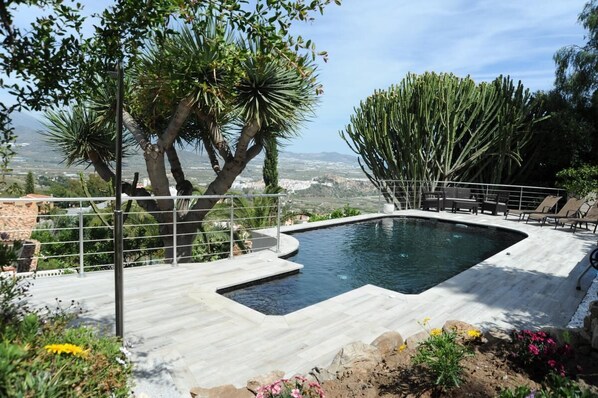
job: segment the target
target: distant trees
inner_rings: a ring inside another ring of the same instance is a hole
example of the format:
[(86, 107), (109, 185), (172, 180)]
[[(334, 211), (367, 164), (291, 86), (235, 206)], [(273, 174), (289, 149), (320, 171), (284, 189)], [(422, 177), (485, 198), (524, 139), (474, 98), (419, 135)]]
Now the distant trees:
[(26, 177), (25, 188), (25, 194), (35, 193), (35, 183), (33, 174), (30, 170), (27, 175)]
[(385, 90), (378, 91), (360, 103), (341, 135), (354, 152), (360, 155), (359, 162), (365, 174), (377, 185), (379, 180), (417, 180), (430, 182), (433, 188), (439, 180), (486, 181), (508, 183), (522, 163), (522, 150), (531, 138), (531, 127), (543, 117), (528, 91), (519, 82), (516, 86), (509, 77), (500, 77), (490, 83), (476, 84), (471, 78), (459, 78), (451, 74), (426, 73), (421, 75), (409, 74), (397, 85)]
[(556, 88), (577, 103), (594, 101), (598, 84), (598, 0), (590, 0), (585, 5), (582, 11), (579, 15), (578, 20), (582, 25), (586, 31), (586, 37), (587, 41), (583, 46), (574, 45), (563, 47), (556, 53), (554, 58), (557, 66), (556, 75)]
[(272, 139), (265, 142), (265, 155), (263, 169), (263, 180), (266, 187), (279, 187), (278, 176), (278, 144), (276, 139)]

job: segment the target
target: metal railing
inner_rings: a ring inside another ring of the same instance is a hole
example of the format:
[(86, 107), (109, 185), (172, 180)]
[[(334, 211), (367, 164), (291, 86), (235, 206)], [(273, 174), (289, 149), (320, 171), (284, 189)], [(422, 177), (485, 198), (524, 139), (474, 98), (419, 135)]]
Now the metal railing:
[(380, 191), (379, 200), (380, 206), (383, 201), (394, 204), (396, 208), (401, 210), (408, 209), (417, 209), (421, 208), (422, 193), (432, 191), (438, 190), (444, 187), (454, 187), (469, 188), (474, 196), (481, 199), (502, 192), (509, 193), (509, 199), (507, 205), (509, 209), (535, 209), (547, 195), (565, 196), (565, 191), (561, 189), (544, 187), (500, 184), (475, 183), (451, 181), (439, 181), (435, 183), (428, 181), (404, 180), (381, 180), (378, 184)]
[[(252, 195), (145, 197), (123, 197), (123, 212), (125, 222), (123, 226), (124, 242), (123, 254), (125, 267), (169, 263), (176, 266), (180, 262), (202, 262), (234, 257), (246, 253), (262, 250), (279, 251), (281, 217), (286, 194), (260, 194)], [(112, 269), (114, 265), (114, 197), (93, 198), (47, 198), (34, 200), (27, 198), (0, 198), (0, 237), (4, 246), (14, 246), (15, 241), (24, 243), (12, 268), (5, 265), (0, 271), (17, 271), (17, 275), (27, 274), (34, 269), (38, 275), (52, 275), (66, 273), (77, 273), (81, 275), (88, 271)], [(166, 210), (161, 210), (155, 205), (158, 200), (165, 205)], [(204, 216), (203, 221), (197, 221)]]

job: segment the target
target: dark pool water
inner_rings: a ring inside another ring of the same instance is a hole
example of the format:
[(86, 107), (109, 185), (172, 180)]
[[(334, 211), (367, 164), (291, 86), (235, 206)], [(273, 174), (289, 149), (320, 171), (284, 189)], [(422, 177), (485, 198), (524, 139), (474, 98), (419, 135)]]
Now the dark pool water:
[(304, 269), (298, 274), (223, 293), (227, 297), (268, 315), (284, 315), (362, 286), (370, 284), (407, 294), (420, 293), (444, 281), (523, 239), (524, 234), (500, 229), (415, 218), (385, 218), (294, 233), (300, 244), (298, 253), (288, 259), (304, 265)]

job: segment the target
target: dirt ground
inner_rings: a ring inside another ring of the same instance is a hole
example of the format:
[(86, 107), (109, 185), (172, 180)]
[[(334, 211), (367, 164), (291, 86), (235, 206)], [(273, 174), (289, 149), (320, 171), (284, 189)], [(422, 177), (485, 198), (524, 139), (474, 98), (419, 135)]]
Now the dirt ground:
[[(434, 388), (433, 380), (423, 366), (412, 366), (411, 361), (414, 351), (407, 349), (401, 352), (395, 351), (385, 357), (383, 362), (372, 371), (355, 370), (345, 373), (339, 380), (323, 382), (323, 386), (327, 398), (422, 397), (495, 397), (503, 389), (526, 385), (533, 389), (541, 387), (540, 382), (520, 368), (507, 356), (508, 349), (506, 340), (491, 337), (485, 342), (471, 347), (473, 355), (466, 357), (463, 362), (464, 368), (464, 381), (459, 387), (447, 392), (440, 391)], [(570, 376), (584, 386), (593, 389), (598, 395), (598, 352), (577, 353), (571, 364), (578, 374)]]

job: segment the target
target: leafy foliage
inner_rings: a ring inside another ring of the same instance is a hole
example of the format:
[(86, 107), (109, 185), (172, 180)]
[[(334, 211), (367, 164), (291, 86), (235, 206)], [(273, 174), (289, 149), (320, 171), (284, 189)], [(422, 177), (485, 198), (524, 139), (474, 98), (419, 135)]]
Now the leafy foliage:
[(34, 177), (32, 172), (28, 172), (27, 176), (26, 177), (25, 188), (25, 192), (26, 194), (35, 193), (35, 184)]
[(590, 0), (585, 5), (581, 13), (579, 14), (578, 21), (586, 31), (586, 37), (587, 41), (583, 46), (573, 45), (561, 48), (555, 55), (554, 58), (557, 65), (556, 78), (556, 85), (559, 90), (565, 93), (575, 102), (583, 102), (590, 101), (598, 88), (598, 18), (595, 17), (598, 13), (598, 1), (594, 0)]
[(316, 214), (310, 215), (309, 222), (313, 222), (331, 219), (334, 219), (355, 216), (360, 215), (361, 211), (357, 209), (353, 208), (346, 204), (344, 207), (333, 210), (331, 213), (325, 214)]
[(581, 167), (575, 168), (569, 168), (559, 171), (556, 176), (559, 186), (563, 188), (571, 195), (582, 198), (593, 192), (598, 192), (598, 165), (593, 166), (589, 165), (582, 165)]
[(582, 388), (579, 384), (567, 377), (558, 375), (554, 373), (550, 373), (543, 383), (543, 387), (539, 390), (533, 390), (526, 386), (520, 386), (514, 389), (510, 389), (502, 390), (499, 395), (499, 398), (528, 398), (532, 397), (537, 398), (592, 398), (596, 397), (596, 394), (587, 389)]
[[(41, 396), (50, 398), (69, 397), (91, 397), (104, 396), (125, 397), (129, 396), (129, 377), (131, 373), (131, 366), (121, 348), (119, 342), (114, 338), (101, 336), (95, 331), (87, 327), (68, 328), (68, 322), (73, 316), (61, 311), (43, 314), (29, 310), (23, 303), (26, 297), (27, 287), (26, 283), (6, 278), (0, 278), (0, 299), (2, 314), (0, 329), (0, 396), (5, 397), (16, 397)], [(70, 349), (60, 350), (62, 346)]]
[(546, 92), (536, 92), (534, 98), (541, 110), (550, 117), (534, 126), (530, 144), (524, 150), (522, 168), (516, 177), (515, 183), (524, 185), (545, 186), (554, 186), (556, 173), (566, 168), (579, 166), (585, 163), (593, 164), (598, 162), (598, 152), (593, 149), (598, 148), (598, 135), (595, 127), (598, 123), (598, 103), (594, 100), (588, 104), (580, 104), (572, 101), (563, 93), (557, 89)]
[(437, 329), (431, 329), (429, 338), (421, 343), (417, 348), (417, 352), (413, 358), (413, 363), (417, 365), (422, 363), (430, 371), (435, 380), (435, 384), (442, 389), (447, 390), (459, 386), (462, 381), (463, 368), (461, 362), (469, 352), (468, 349), (457, 342), (457, 333), (453, 331), (448, 332)]
[(278, 150), (277, 143), (275, 139), (270, 139), (265, 142), (265, 155), (263, 169), (263, 180), (266, 187), (271, 186), (277, 187), (279, 182), (278, 181)]

